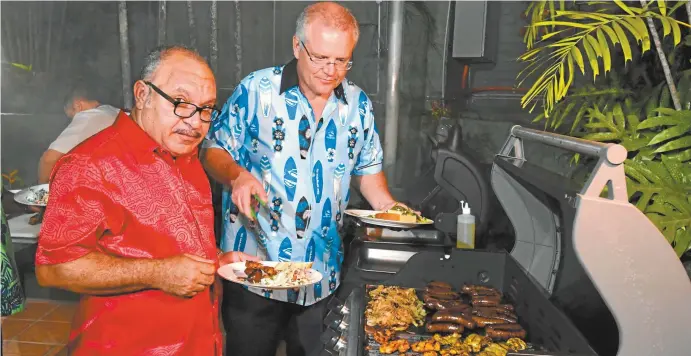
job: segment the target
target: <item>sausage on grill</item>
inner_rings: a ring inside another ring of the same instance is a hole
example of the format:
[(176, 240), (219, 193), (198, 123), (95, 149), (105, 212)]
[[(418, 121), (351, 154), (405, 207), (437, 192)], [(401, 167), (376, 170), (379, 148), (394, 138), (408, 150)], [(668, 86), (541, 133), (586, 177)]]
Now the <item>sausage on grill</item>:
[(461, 325), (466, 328), (471, 329), (476, 327), (475, 323), (472, 318), (472, 315), (468, 313), (464, 313), (460, 311), (448, 310), (442, 310), (434, 314), (431, 318), (433, 322), (452, 323)]
[(498, 324), (506, 324), (506, 321), (502, 320), (503, 319), (494, 318), (482, 317), (476, 315), (472, 317), (473, 321), (477, 324), (478, 327), (484, 327), (489, 325)]
[(445, 282), (437, 281), (433, 281), (427, 284), (427, 288), (431, 288), (429, 287), (440, 289), (446, 289), (450, 290), (453, 289), (451, 285)]
[(526, 331), (518, 324), (497, 324), (493, 325), (488, 325), (485, 329), (486, 335), (496, 340), (507, 340), (511, 338), (516, 338), (525, 339), (526, 335)]
[(433, 289), (427, 289), (425, 293), (425, 295), (438, 299), (448, 300), (452, 300), (459, 299), (461, 295), (457, 292), (451, 290)]
[(457, 324), (449, 323), (429, 323), (425, 326), (427, 331), (433, 333), (443, 332), (444, 333), (450, 333), (454, 332), (461, 333), (463, 332), (463, 326)]

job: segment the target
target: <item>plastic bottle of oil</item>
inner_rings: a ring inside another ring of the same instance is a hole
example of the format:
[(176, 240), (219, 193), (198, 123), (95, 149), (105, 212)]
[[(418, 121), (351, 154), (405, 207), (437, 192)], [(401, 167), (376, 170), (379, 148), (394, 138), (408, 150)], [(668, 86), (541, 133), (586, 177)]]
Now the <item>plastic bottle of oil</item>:
[(462, 214), (457, 216), (457, 236), (456, 247), (460, 249), (474, 249), (475, 245), (475, 217), (471, 213), (470, 207), (463, 201), (461, 201)]

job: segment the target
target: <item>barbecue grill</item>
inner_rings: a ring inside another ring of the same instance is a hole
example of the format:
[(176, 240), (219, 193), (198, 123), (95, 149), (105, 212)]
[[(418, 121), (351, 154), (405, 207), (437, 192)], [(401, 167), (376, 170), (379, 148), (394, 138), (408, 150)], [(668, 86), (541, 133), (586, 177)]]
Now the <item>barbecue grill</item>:
[[(328, 327), (323, 335), (324, 354), (356, 356), (374, 354), (375, 350), (366, 348), (368, 339), (364, 332), (364, 311), (367, 301), (365, 284), (379, 284), (418, 288), (433, 280), (448, 282), (458, 289), (463, 283), (486, 285), (498, 288), (515, 307), (519, 322), (527, 331), (527, 341), (545, 350), (514, 353), (508, 355), (688, 355), (685, 324), (691, 319), (691, 284), (680, 262), (664, 237), (639, 210), (628, 202), (623, 165), (627, 152), (622, 146), (595, 142), (514, 126), (504, 146), (494, 160), (491, 176), (491, 186), (509, 218), (517, 235), (512, 252), (451, 249), (453, 243), (448, 235), (432, 230), (384, 231), (381, 237), (357, 236), (351, 244), (344, 270), (344, 281), (329, 305), (325, 323)], [(532, 141), (600, 158), (584, 187), (580, 188), (562, 177), (530, 164), (524, 154), (523, 141)]]

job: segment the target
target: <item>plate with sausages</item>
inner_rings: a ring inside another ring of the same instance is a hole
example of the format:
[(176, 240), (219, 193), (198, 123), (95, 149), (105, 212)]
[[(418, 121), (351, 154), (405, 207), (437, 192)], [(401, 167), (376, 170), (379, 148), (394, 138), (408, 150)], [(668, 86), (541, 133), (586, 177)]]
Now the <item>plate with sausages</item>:
[(241, 284), (251, 287), (255, 287), (265, 289), (289, 289), (298, 288), (319, 283), (323, 277), (321, 273), (311, 268), (312, 262), (286, 262), (264, 261), (259, 262), (251, 261), (245, 261), (228, 264), (221, 267), (217, 271), (220, 276), (232, 282)]

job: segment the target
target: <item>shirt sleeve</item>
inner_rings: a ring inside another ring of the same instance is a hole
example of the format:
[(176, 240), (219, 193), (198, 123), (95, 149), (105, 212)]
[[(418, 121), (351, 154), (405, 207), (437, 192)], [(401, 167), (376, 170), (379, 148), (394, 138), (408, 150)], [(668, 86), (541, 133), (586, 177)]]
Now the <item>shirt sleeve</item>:
[(86, 120), (79, 120), (77, 117), (78, 113), (70, 123), (52, 143), (48, 148), (64, 154), (68, 153), (72, 149), (81, 142), (82, 133), (85, 129)]
[(357, 162), (352, 173), (359, 176), (374, 174), (381, 172), (383, 163), (383, 152), (378, 132), (374, 118), (373, 106), (371, 101), (368, 97), (368, 112), (365, 119), (364, 136), (364, 143), (358, 155)]
[(70, 155), (66, 155), (58, 163), (53, 171), (51, 181), (49, 198), (39, 236), (36, 257), (36, 265), (45, 265), (66, 263), (80, 258), (89, 253), (99, 249), (98, 242), (107, 230), (111, 230), (107, 216), (113, 216), (113, 211), (107, 211), (113, 206), (113, 202), (104, 190), (105, 186), (101, 178), (100, 170), (89, 158)]
[(239, 161), (239, 149), (244, 140), (245, 130), (247, 126), (247, 119), (250, 108), (250, 88), (251, 80), (246, 77), (236, 88), (231, 96), (224, 105), (219, 115), (215, 118), (203, 144), (203, 148), (218, 148), (223, 149), (230, 153), (235, 161)]

